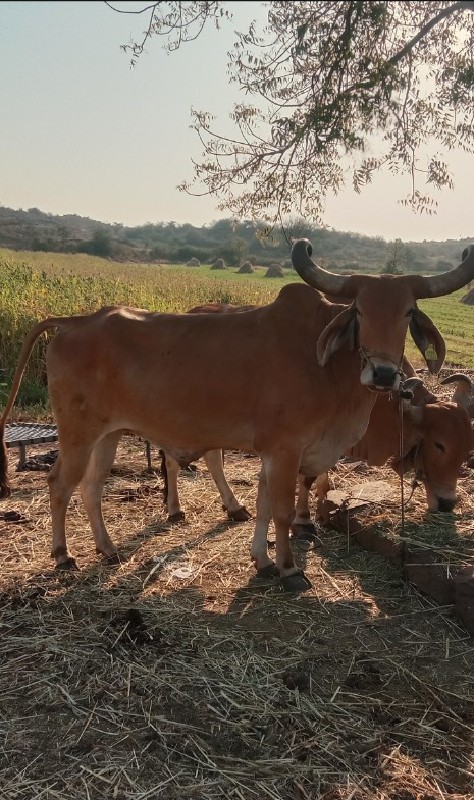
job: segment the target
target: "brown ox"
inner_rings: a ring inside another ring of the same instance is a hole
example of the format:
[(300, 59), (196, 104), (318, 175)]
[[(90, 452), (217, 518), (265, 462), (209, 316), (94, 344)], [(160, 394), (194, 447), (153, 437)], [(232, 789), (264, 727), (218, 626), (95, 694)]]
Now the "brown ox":
[[(402, 419), (400, 415), (400, 396), (396, 393), (380, 396), (374, 406), (367, 429), (361, 440), (348, 451), (346, 455), (366, 462), (371, 466), (382, 466), (390, 460), (390, 466), (400, 475), (411, 471), (415, 471), (415, 480), (424, 485), (429, 511), (452, 512), (456, 502), (456, 487), (460, 469), (474, 447), (474, 437), (470, 421), (474, 407), (469, 405), (472, 393), (472, 384), (468, 376), (458, 372), (443, 380), (443, 384), (457, 382), (452, 402), (442, 402), (425, 387), (408, 360), (404, 357), (401, 370), (407, 378), (402, 385), (413, 396), (402, 403)], [(330, 488), (328, 477), (326, 472), (317, 478), (298, 475), (298, 496), (292, 530), (295, 535), (314, 534), (314, 526), (310, 521), (309, 492), (315, 481), (318, 505), (323, 502)], [(225, 477), (223, 466), (223, 453), (220, 449), (206, 452), (203, 458), (220, 494), (223, 509), (232, 521), (247, 521), (251, 516), (247, 509), (235, 496)], [(175, 522), (186, 519), (180, 503), (178, 487), (179, 463), (171, 456), (162, 451), (161, 469), (164, 480), (164, 493), (169, 522)], [(241, 313), (257, 306), (209, 303), (191, 308), (187, 313)], [(400, 425), (403, 419), (402, 439)]]
[[(52, 317), (37, 324), (25, 339), (0, 424), (1, 450), (0, 493), (8, 494), (7, 455), (2, 436), (34, 343), (46, 329), (58, 329), (48, 346), (46, 360), (49, 394), (58, 430), (59, 455), (48, 476), (52, 522), (52, 552), (58, 566), (75, 565), (67, 549), (65, 524), (67, 510), (74, 488), (79, 485), (98, 551), (110, 557), (117, 553), (104, 524), (101, 505), (102, 489), (114, 461), (117, 444), (124, 430), (132, 430), (161, 447), (180, 462), (188, 463), (211, 449), (236, 449), (260, 454), (262, 465), (256, 512), (271, 510), (276, 536), (275, 563), (286, 588), (307, 588), (307, 583), (295, 565), (288, 532), (294, 515), (295, 487), (299, 469), (305, 475), (319, 475), (332, 467), (343, 453), (363, 437), (378, 392), (397, 390), (408, 326), (431, 371), (438, 371), (444, 358), (444, 341), (435, 326), (416, 306), (417, 299), (448, 294), (474, 278), (474, 245), (465, 251), (463, 262), (456, 269), (436, 276), (339, 276), (322, 269), (311, 260), (311, 244), (300, 239), (291, 250), (294, 267), (307, 284), (295, 283), (283, 287), (273, 303), (238, 314), (167, 314), (112, 306), (84, 316)], [(256, 526), (251, 552), (257, 571), (274, 569), (265, 538)], [(330, 303), (321, 293), (353, 300), (350, 308)]]

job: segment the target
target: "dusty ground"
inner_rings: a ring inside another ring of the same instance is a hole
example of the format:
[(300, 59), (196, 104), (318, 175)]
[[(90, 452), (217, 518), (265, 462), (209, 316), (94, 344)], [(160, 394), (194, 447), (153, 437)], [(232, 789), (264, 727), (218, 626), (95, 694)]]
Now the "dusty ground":
[[(313, 588), (300, 596), (283, 593), (277, 583), (257, 581), (248, 554), (254, 522), (227, 523), (216, 490), (201, 461), (197, 473), (182, 472), (180, 483), (187, 523), (166, 525), (159, 475), (147, 472), (143, 444), (134, 437), (124, 437), (105, 493), (104, 514), (112, 537), (121, 548), (122, 564), (109, 566), (95, 554), (80, 499), (74, 495), (68, 517), (69, 544), (81, 570), (73, 573), (55, 572), (50, 557), (50, 522), (45, 470), (14, 472), (15, 456), (12, 450), (13, 496), (0, 507), (1, 566), (0, 619), (0, 797), (10, 800), (110, 800), (191, 800), (265, 800), (471, 800), (474, 796), (474, 641), (449, 606), (441, 606), (418, 592), (384, 557), (365, 551), (346, 534), (321, 528), (314, 547), (294, 546)], [(437, 523), (457, 535), (464, 560), (474, 518), (471, 499), (474, 480), (467, 468), (460, 479), (460, 507)], [(230, 452), (225, 467), (235, 492), (253, 513), (255, 506), (258, 460)], [(357, 482), (382, 477), (394, 487), (394, 499), (373, 510), (373, 519), (400, 534), (400, 480), (388, 470), (358, 469)], [(421, 536), (430, 528), (420, 488), (407, 503), (405, 518), (408, 534)], [(355, 478), (346, 464), (331, 474), (335, 487), (347, 487)]]

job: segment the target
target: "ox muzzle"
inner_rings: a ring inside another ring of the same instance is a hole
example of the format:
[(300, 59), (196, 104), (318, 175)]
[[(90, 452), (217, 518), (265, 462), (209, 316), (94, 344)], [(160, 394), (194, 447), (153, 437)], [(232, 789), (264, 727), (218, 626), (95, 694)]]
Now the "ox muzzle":
[(432, 510), (446, 513), (451, 513), (454, 509), (457, 502), (456, 498), (436, 497), (437, 504), (437, 508), (433, 508)]
[(382, 392), (389, 392), (399, 389), (402, 377), (400, 365), (398, 365), (388, 357), (377, 354), (370, 354), (362, 349), (360, 350), (362, 363), (361, 378), (361, 383), (373, 391)]

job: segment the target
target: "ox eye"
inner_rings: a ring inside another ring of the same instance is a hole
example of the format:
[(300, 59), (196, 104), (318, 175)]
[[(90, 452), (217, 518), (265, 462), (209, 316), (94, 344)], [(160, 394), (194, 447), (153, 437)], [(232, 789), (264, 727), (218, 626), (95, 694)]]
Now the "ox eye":
[(407, 312), (406, 316), (410, 318), (412, 318), (415, 313), (415, 308), (410, 308)]
[(443, 444), (440, 443), (435, 441), (434, 443), (436, 448), (442, 452), (444, 453), (445, 452), (445, 448)]

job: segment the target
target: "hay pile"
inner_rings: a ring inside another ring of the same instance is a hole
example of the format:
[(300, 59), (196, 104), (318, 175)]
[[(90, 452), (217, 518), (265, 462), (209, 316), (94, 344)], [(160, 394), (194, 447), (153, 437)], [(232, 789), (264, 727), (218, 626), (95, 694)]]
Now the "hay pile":
[[(467, 800), (474, 796), (473, 731), (474, 717), (473, 641), (451, 611), (418, 594), (383, 557), (364, 551), (345, 534), (322, 529), (314, 546), (294, 545), (297, 558), (314, 587), (300, 596), (283, 593), (277, 584), (257, 580), (247, 555), (254, 522), (227, 523), (217, 492), (201, 461), (196, 473), (181, 473), (180, 488), (188, 522), (173, 526), (166, 525), (159, 475), (147, 471), (143, 445), (136, 437), (124, 437), (105, 493), (104, 514), (112, 537), (121, 547), (122, 563), (110, 566), (95, 554), (80, 497), (75, 494), (68, 515), (69, 544), (81, 569), (75, 573), (54, 572), (50, 558), (50, 516), (44, 471), (12, 472), (14, 495), (1, 505), (0, 682), (0, 796), (13, 800), (53, 799), (192, 800)], [(236, 493), (254, 511), (259, 460), (229, 452), (225, 469)], [(473, 529), (472, 476), (467, 469), (460, 482), (461, 505), (456, 513), (435, 524), (455, 526), (460, 540)], [(426, 529), (425, 503), (418, 489), (406, 506), (407, 533), (414, 536)], [(399, 532), (400, 508), (396, 499), (372, 510), (371, 520)], [(335, 487), (348, 487), (354, 478), (346, 464), (331, 473)], [(383, 477), (397, 489), (399, 480), (389, 469), (367, 470), (356, 479)]]
[(250, 261), (245, 261), (240, 267), (237, 271), (240, 274), (253, 274), (255, 271), (253, 266)]
[(284, 271), (282, 267), (278, 264), (272, 264), (267, 270), (265, 274), (265, 278), (273, 278), (284, 277)]

